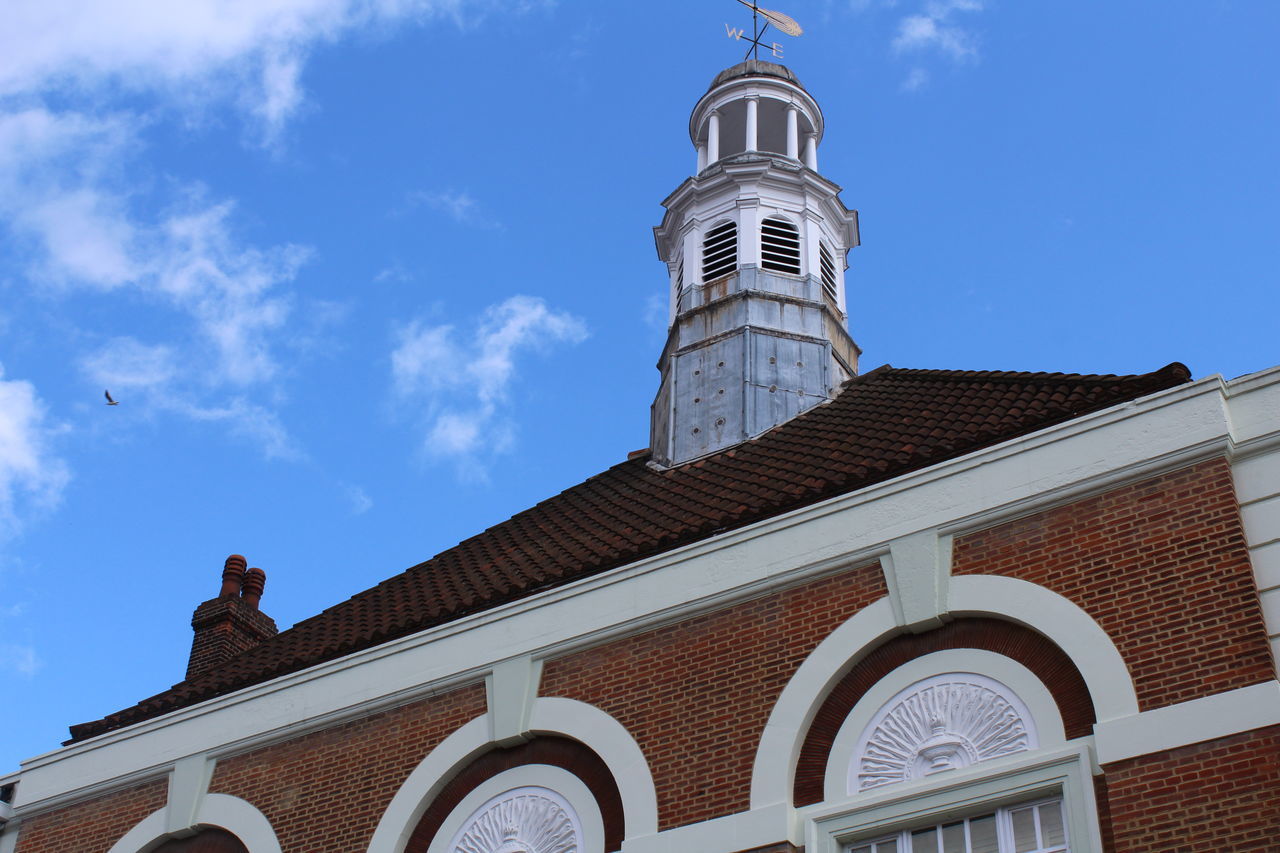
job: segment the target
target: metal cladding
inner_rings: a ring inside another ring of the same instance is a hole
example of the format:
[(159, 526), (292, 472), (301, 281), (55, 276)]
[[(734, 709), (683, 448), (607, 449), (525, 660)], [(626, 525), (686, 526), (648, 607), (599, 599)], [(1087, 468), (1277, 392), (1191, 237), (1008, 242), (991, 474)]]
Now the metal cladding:
[(857, 216), (838, 199), (839, 188), (817, 174), (817, 146), (822, 134), (821, 110), (787, 67), (751, 59), (720, 73), (692, 111), (690, 134), (698, 153), (697, 172), (664, 202), (668, 212), (655, 232), (659, 255), (672, 268), (671, 317), (668, 340), (657, 366), (662, 376), (651, 414), (653, 464), (677, 466), (747, 441), (836, 396), (842, 384), (857, 374), (858, 348), (846, 329), (843, 265), (833, 262), (857, 244)]

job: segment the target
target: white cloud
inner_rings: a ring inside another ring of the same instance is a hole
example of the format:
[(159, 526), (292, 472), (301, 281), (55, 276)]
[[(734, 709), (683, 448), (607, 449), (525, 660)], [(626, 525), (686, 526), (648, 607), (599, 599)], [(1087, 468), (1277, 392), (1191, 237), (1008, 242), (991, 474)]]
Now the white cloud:
[(305, 247), (286, 245), (267, 250), (239, 246), (232, 237), (227, 221), (233, 205), (226, 202), (171, 216), (161, 224), (147, 284), (170, 297), (176, 305), (189, 313), (216, 352), (218, 365), (217, 378), (230, 384), (245, 385), (271, 379), (279, 369), (271, 352), (271, 332), (283, 325), (290, 311), (290, 300), (271, 291), (275, 285), (292, 280), (311, 252)]
[(392, 380), (400, 398), (422, 402), (426, 420), (424, 449), (429, 456), (458, 460), (460, 473), (470, 476), (482, 475), (484, 460), (510, 449), (514, 442), (515, 429), (506, 410), (509, 390), (517, 372), (517, 356), (561, 343), (579, 343), (588, 334), (582, 321), (567, 313), (551, 310), (541, 298), (514, 296), (485, 310), (471, 335), (463, 337), (453, 325), (428, 325), (418, 320), (398, 332), (398, 342), (391, 355)]
[(33, 677), (44, 664), (32, 646), (13, 644), (0, 644), (0, 670), (9, 670), (17, 674), (28, 678)]
[[(10, 0), (0, 30), (0, 231), (16, 249), (5, 259), (34, 285), (61, 296), (83, 289), (122, 294), (173, 309), (185, 322), (174, 323), (173, 340), (141, 343), (124, 327), (81, 361), (82, 370), (100, 386), (108, 376), (114, 387), (147, 397), (151, 404), (199, 421), (227, 423), (231, 431), (257, 441), (268, 456), (299, 456), (276, 412), (252, 399), (253, 393), (277, 395), (283, 369), (279, 347), (295, 341), (287, 326), (302, 310), (288, 287), (310, 253), (298, 245), (256, 246), (235, 232), (235, 201), (209, 198), (194, 180), (157, 175), (146, 162), (147, 130), (176, 111), (200, 118), (209, 110), (229, 107), (244, 119), (252, 137), (276, 148), (290, 122), (306, 104), (305, 62), (312, 51), (357, 31), (442, 19), (467, 27), (494, 10), (509, 14), (511, 7), (494, 0), (126, 0), (104, 4), (74, 0)], [(466, 193), (443, 194), (434, 203), (470, 224), (493, 227)], [(15, 483), (33, 484), (10, 475), (0, 482), (0, 500), (11, 503)]]
[(241, 397), (237, 397), (222, 405), (205, 406), (194, 403), (181, 397), (172, 397), (159, 401), (159, 407), (175, 411), (195, 421), (218, 423), (224, 425), (230, 434), (245, 440), (258, 447), (266, 459), (299, 460), (307, 457), (298, 447), (275, 412)]
[(64, 462), (53, 454), (50, 441), (62, 429), (51, 422), (31, 382), (4, 379), (4, 370), (0, 365), (0, 541), (14, 535), (30, 513), (50, 508), (57, 503), (69, 478), (68, 470)]
[(354, 29), (444, 16), (462, 24), (500, 6), (493, 0), (207, 0), (122, 0), (110, 3), (87, 3), (82, 0), (10, 0), (5, 9), (5, 26), (0, 29), (0, 95), (119, 86), (134, 90), (166, 90), (178, 97), (224, 97), (256, 87), (258, 102), (250, 107), (269, 123), (297, 106), (300, 56), (307, 45), (331, 42)]
[(929, 82), (929, 74), (925, 69), (917, 67), (911, 70), (900, 86), (901, 90), (910, 92), (917, 91), (924, 87)]
[(361, 487), (356, 485), (347, 485), (344, 490), (353, 515), (361, 515), (369, 511), (373, 505), (373, 501)]
[(131, 337), (115, 337), (95, 352), (81, 359), (81, 369), (94, 385), (101, 385), (105, 389), (115, 389), (112, 395), (121, 401), (130, 391), (151, 389), (168, 384), (178, 372), (174, 349), (164, 345), (146, 345)]
[(899, 22), (897, 34), (892, 43), (893, 50), (902, 53), (935, 50), (955, 62), (974, 60), (978, 57), (976, 38), (971, 32), (953, 21), (953, 15), (958, 12), (980, 12), (984, 6), (981, 0), (936, 0), (926, 4), (922, 13), (904, 16)]
[(447, 190), (430, 192), (418, 191), (410, 193), (408, 197), (410, 206), (424, 205), (445, 214), (458, 224), (487, 229), (502, 229), (501, 223), (486, 214), (477, 200), (466, 191)]

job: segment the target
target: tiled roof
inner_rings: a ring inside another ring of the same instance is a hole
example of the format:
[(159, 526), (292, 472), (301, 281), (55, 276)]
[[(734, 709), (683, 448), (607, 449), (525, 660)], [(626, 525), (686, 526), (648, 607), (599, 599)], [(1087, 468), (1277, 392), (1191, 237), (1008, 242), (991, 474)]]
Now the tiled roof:
[(1131, 376), (895, 369), (885, 366), (848, 382), (837, 399), (806, 412), (754, 440), (676, 468), (657, 471), (642, 455), (621, 463), (265, 641), (215, 669), (103, 719), (71, 727), (72, 743), (434, 626), (843, 493), (1188, 381), (1188, 368), (1176, 362), (1153, 373)]

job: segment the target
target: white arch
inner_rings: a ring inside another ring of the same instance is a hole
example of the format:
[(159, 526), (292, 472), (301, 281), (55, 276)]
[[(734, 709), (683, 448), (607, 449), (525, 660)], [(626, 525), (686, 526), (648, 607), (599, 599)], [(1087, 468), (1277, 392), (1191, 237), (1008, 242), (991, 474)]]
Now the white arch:
[[(1021, 624), (1047, 637), (1066, 653), (1082, 675), (1091, 695), (1098, 723), (1138, 713), (1137, 696), (1125, 662), (1106, 632), (1080, 607), (1064, 597), (1030, 582), (1001, 576), (966, 575), (949, 578), (948, 615), (994, 616)], [(806, 731), (832, 687), (865, 653), (899, 630), (887, 597), (857, 613), (831, 633), (801, 664), (775, 703), (759, 745), (753, 767), (750, 805), (754, 809), (791, 801), (795, 767)]]
[[(539, 697), (534, 700), (529, 723), (530, 732), (566, 736), (582, 743), (598, 755), (610, 770), (618, 786), (623, 808), (625, 838), (652, 834), (658, 831), (656, 791), (647, 761), (638, 745), (622, 725), (606, 713), (593, 706), (572, 699)], [(397, 792), (380, 820), (369, 847), (369, 853), (401, 853), (419, 820), (434, 797), (461, 766), (491, 746), (488, 718), (484, 715), (469, 722), (441, 742), (412, 772)]]
[(1025, 626), (1049, 638), (1070, 658), (1086, 682), (1099, 723), (1136, 714), (1139, 710), (1136, 690), (1124, 659), (1106, 632), (1082, 609), (1070, 600), (1039, 585), (1019, 579), (990, 575), (966, 575), (950, 578), (949, 611), (952, 615), (994, 615)]
[[(202, 798), (196, 821), (199, 826), (220, 828), (235, 835), (251, 853), (281, 853), (281, 847), (273, 830), (265, 816), (249, 803), (236, 797), (223, 794), (207, 794)], [(161, 808), (139, 822), (110, 849), (109, 853), (146, 853), (170, 838), (166, 831), (165, 808)]]
[(419, 820), (431, 801), (453, 775), (453, 770), (490, 746), (488, 717), (487, 712), (465, 724), (442, 741), (416, 767), (398, 790), (380, 820), (369, 845), (369, 853), (402, 853)]
[(750, 805), (751, 810), (777, 804), (790, 803), (796, 763), (804, 736), (821, 703), (839, 679), (861, 656), (864, 651), (874, 648), (881, 640), (898, 630), (889, 598), (884, 598), (860, 611), (837, 628), (812, 651), (785, 686), (768, 719), (755, 756), (752, 774)]

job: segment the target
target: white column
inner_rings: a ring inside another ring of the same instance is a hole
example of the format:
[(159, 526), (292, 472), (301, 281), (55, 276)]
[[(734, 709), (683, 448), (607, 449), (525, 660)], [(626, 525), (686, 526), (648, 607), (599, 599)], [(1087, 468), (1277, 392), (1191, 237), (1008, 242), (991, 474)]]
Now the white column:
[(745, 151), (758, 151), (758, 97), (752, 96), (746, 99), (746, 118)]
[(798, 111), (797, 107), (793, 105), (788, 105), (787, 110), (787, 148), (786, 152), (788, 157), (794, 159), (799, 159)]
[(805, 164), (810, 170), (818, 171), (817, 152), (817, 133), (811, 132), (806, 135)]
[(706, 143), (702, 143), (697, 146), (697, 163), (696, 174), (705, 169), (708, 164), (707, 157), (707, 147)]
[(719, 115), (718, 111), (712, 111), (708, 120), (707, 163), (710, 164), (720, 160), (720, 149), (719, 138), (720, 134), (719, 121)]

